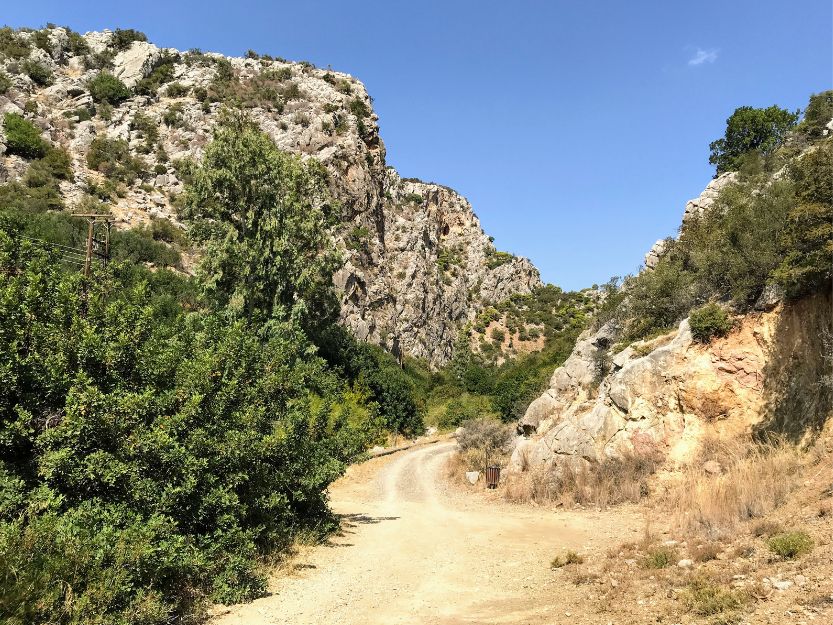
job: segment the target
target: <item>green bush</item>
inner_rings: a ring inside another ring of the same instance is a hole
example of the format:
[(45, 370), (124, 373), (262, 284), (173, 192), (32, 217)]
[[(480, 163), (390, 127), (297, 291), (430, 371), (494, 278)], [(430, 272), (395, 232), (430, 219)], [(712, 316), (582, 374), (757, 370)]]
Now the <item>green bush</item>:
[(728, 617), (722, 620), (712, 621), (716, 623), (737, 623), (737, 613), (749, 599), (748, 594), (741, 590), (725, 588), (709, 577), (701, 574), (694, 577), (687, 587), (683, 599), (688, 609), (700, 616), (714, 616), (719, 615)]
[(796, 188), (796, 200), (786, 213), (786, 225), (781, 231), (781, 260), (773, 274), (775, 280), (784, 290), (788, 297), (796, 298), (829, 287), (833, 274), (833, 176), (830, 165), (833, 160), (833, 142), (827, 141), (789, 166), (789, 175)]
[(156, 266), (171, 267), (179, 267), (181, 262), (181, 255), (178, 250), (165, 244), (162, 240), (157, 240), (153, 235), (153, 231), (148, 231), (141, 229), (130, 229), (132, 230), (114, 231), (111, 236), (112, 240), (113, 257), (118, 260), (124, 260), (136, 263), (149, 263)]
[(642, 567), (649, 569), (662, 569), (674, 564), (677, 559), (677, 553), (673, 548), (664, 546), (658, 546), (648, 550), (642, 561)]
[(515, 258), (511, 253), (500, 251), (490, 250), (487, 256), (486, 266), (491, 270), (495, 269), (500, 266), (509, 263)]
[(804, 117), (799, 126), (799, 130), (805, 134), (813, 138), (819, 138), (823, 136), (827, 125), (833, 117), (833, 90), (829, 90), (821, 93), (812, 95), (808, 105), (804, 113)]
[(52, 71), (46, 66), (34, 60), (26, 60), (20, 65), (21, 69), (33, 82), (39, 86), (45, 86), (51, 84), (52, 80)]
[(716, 303), (710, 303), (693, 311), (689, 318), (689, 322), (693, 339), (701, 343), (709, 343), (712, 338), (726, 336), (732, 328), (733, 323), (724, 309)]
[(18, 114), (12, 113), (6, 113), (4, 120), (4, 127), (6, 138), (7, 153), (21, 156), (25, 158), (40, 158), (46, 155), (50, 145), (41, 137), (41, 131), (30, 122)]
[(366, 118), (370, 116), (371, 112), (367, 104), (361, 98), (356, 98), (351, 100), (349, 104), (349, 109), (352, 114), (361, 119)]
[(189, 92), (189, 88), (182, 84), (177, 82), (169, 84), (165, 93), (167, 97), (174, 98), (178, 98), (186, 96)]
[(87, 85), (94, 102), (105, 102), (112, 105), (116, 105), (130, 97), (130, 91), (123, 82), (108, 72), (102, 71), (89, 81)]
[(112, 180), (130, 183), (136, 178), (146, 175), (142, 161), (131, 155), (127, 142), (122, 139), (115, 139), (99, 136), (92, 141), (86, 157), (87, 163), (90, 168), (100, 172)]
[(132, 29), (123, 29), (117, 28), (113, 33), (111, 41), (111, 45), (115, 50), (120, 51), (125, 50), (131, 46), (133, 42), (137, 41), (146, 42), (148, 37), (142, 32)]
[(6, 25), (0, 29), (0, 55), (4, 56), (11, 59), (23, 59), (28, 56), (31, 48), (27, 41), (11, 28)]
[(12, 86), (12, 82), (8, 75), (3, 72), (0, 72), (0, 95), (5, 95)]
[(135, 88), (136, 94), (151, 96), (155, 96), (162, 85), (173, 80), (175, 69), (175, 65), (179, 58), (178, 56), (167, 52), (163, 52), (154, 65), (149, 75), (137, 82)]
[(811, 551), (814, 545), (813, 541), (807, 533), (802, 531), (792, 531), (778, 534), (770, 538), (767, 542), (769, 549), (775, 554), (784, 559), (794, 559)]

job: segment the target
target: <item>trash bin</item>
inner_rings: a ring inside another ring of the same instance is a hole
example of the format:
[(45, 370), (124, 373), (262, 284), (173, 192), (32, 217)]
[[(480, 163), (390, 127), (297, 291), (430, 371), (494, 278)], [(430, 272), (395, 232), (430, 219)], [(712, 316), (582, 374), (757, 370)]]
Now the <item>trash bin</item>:
[(500, 466), (488, 466), (485, 471), (487, 488), (492, 489), (496, 489), (499, 481), (500, 473)]

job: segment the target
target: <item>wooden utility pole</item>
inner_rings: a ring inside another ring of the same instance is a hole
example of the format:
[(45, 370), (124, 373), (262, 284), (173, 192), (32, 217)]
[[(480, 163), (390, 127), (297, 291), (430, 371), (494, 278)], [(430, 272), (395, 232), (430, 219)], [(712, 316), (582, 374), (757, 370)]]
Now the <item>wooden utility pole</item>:
[[(100, 258), (105, 265), (109, 261), (110, 253), (110, 232), (112, 221), (112, 217), (108, 214), (94, 214), (79, 214), (78, 217), (83, 217), (88, 219), (88, 229), (84, 267), (84, 277), (89, 276), (90, 269), (92, 258), (94, 254)], [(104, 224), (104, 237), (103, 241), (98, 241), (95, 237), (95, 226), (98, 224)], [(104, 249), (103, 253), (94, 248), (94, 244), (103, 244)]]
[(91, 218), (88, 222), (88, 231), (86, 245), (86, 250), (84, 266), (84, 276), (88, 278), (90, 268), (92, 253), (92, 249), (94, 230), (94, 220)]

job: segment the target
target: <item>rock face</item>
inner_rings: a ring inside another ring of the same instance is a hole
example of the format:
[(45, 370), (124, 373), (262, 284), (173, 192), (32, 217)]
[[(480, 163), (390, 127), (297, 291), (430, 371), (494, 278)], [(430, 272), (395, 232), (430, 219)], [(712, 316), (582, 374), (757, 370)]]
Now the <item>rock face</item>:
[[(612, 339), (613, 329), (607, 325), (595, 333), (585, 332), (564, 365), (555, 371), (548, 390), (530, 405), (518, 428), (531, 439), (516, 448), (512, 462), (514, 468), (548, 465), (562, 458), (595, 462), (607, 457), (629, 453), (658, 453), (675, 463), (689, 458), (707, 423), (727, 434), (745, 432), (760, 419), (764, 398), (763, 378), (778, 312), (773, 312), (748, 316), (728, 337), (716, 340), (706, 346), (693, 342), (687, 320), (683, 321), (676, 332), (626, 349), (607, 359), (598, 358)], [(610, 363), (599, 383), (598, 364)]]
[[(223, 104), (205, 96), (222, 72), (230, 76), (238, 99), (244, 100), (250, 115), (281, 149), (320, 161), (330, 173), (331, 191), (342, 207), (342, 224), (335, 238), (346, 262), (333, 278), (341, 299), (341, 320), (361, 340), (372, 341), (394, 351), (424, 358), (436, 366), (448, 361), (460, 326), (485, 306), (517, 293), (527, 293), (541, 284), (538, 271), (527, 259), (499, 257), (467, 200), (454, 191), (440, 185), (402, 179), (385, 164), (385, 149), (370, 98), (361, 82), (347, 74), (279, 60), (225, 57), (216, 54), (184, 53), (139, 41), (114, 56), (111, 65), (103, 67), (131, 87), (168, 61), (170, 77), (153, 96), (136, 95), (114, 107), (107, 120), (98, 115), (87, 121), (82, 113), (94, 104), (86, 84), (101, 70), (88, 68), (85, 59), (72, 53), (64, 29), (50, 29), (50, 53), (33, 46), (31, 55), (53, 70), (52, 85), (40, 87), (24, 74), (14, 72), (10, 60), (0, 60), (0, 68), (12, 77), (13, 87), (0, 98), (0, 112), (23, 113), (25, 102), (35, 101), (38, 112), (26, 114), (53, 144), (65, 147), (72, 158), (73, 181), (62, 183), (61, 190), (68, 207), (81, 201), (89, 187), (103, 182), (102, 174), (87, 167), (86, 155), (96, 137), (126, 140), (132, 156), (141, 160), (146, 175), (124, 186), (109, 206), (120, 228), (140, 226), (157, 217), (178, 223), (174, 200), (184, 189), (175, 163), (183, 158), (200, 159)], [(25, 173), (26, 162), (15, 156), (0, 157), (0, 178), (12, 179)], [(107, 52), (113, 33), (103, 31), (83, 35), (92, 53)], [(152, 132), (136, 121), (149, 118)], [(6, 149), (0, 140), (0, 156)]]
[(683, 216), (683, 226), (689, 221), (694, 218), (701, 215), (707, 208), (713, 204), (721, 190), (737, 179), (737, 172), (725, 172), (712, 180), (698, 197), (688, 201), (685, 206), (685, 210)]

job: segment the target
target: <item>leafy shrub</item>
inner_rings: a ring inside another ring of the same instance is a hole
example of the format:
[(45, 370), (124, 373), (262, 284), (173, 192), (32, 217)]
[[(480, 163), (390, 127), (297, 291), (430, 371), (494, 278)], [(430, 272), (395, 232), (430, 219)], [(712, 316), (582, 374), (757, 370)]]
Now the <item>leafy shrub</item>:
[(717, 174), (738, 169), (741, 157), (749, 152), (757, 151), (765, 155), (769, 154), (782, 144), (787, 132), (794, 127), (798, 119), (798, 112), (792, 113), (776, 106), (772, 106), (764, 109), (758, 109), (748, 106), (743, 106), (736, 109), (728, 119), (724, 137), (714, 141), (709, 146), (711, 151), (709, 162), (716, 166)]
[(184, 121), (182, 116), (184, 109), (183, 105), (180, 101), (169, 106), (163, 114), (162, 116), (162, 120), (165, 125), (169, 127), (178, 128), (184, 126)]
[(38, 106), (36, 101), (32, 100), (27, 100), (24, 105), (23, 110), (25, 114), (32, 115), (36, 115), (38, 111)]
[(132, 29), (123, 29), (117, 28), (113, 33), (111, 41), (111, 46), (118, 51), (122, 51), (127, 49), (136, 41), (147, 42), (147, 36), (142, 32)]
[(673, 548), (665, 546), (658, 546), (648, 550), (642, 561), (642, 567), (649, 569), (662, 569), (674, 564), (677, 560), (677, 553)]
[(833, 175), (830, 164), (833, 159), (833, 145), (829, 140), (790, 165), (789, 175), (796, 189), (796, 200), (787, 212), (785, 226), (781, 233), (781, 260), (773, 274), (775, 280), (784, 290), (788, 297), (796, 298), (826, 288), (833, 277)]
[(189, 88), (181, 83), (175, 82), (167, 86), (165, 94), (169, 97), (174, 98), (178, 98), (186, 96), (189, 92)]
[(369, 117), (371, 112), (368, 106), (361, 98), (356, 98), (351, 100), (349, 104), (349, 108), (350, 112), (360, 119)]
[[(689, 610), (700, 616), (731, 615), (739, 611), (748, 600), (748, 595), (741, 590), (724, 588), (717, 582), (707, 575), (697, 575), (689, 583), (683, 596), (685, 603)], [(727, 623), (736, 621), (732, 620), (716, 621)]]
[(767, 542), (769, 549), (775, 554), (784, 559), (794, 559), (811, 551), (814, 545), (812, 539), (806, 532), (800, 531), (793, 531), (773, 535)]
[(157, 266), (170, 267), (180, 267), (181, 256), (178, 250), (155, 238), (152, 233), (139, 228), (130, 230), (114, 231), (111, 236), (112, 241), (113, 257), (118, 260), (124, 260), (136, 263), (149, 263)]
[(142, 281), (130, 284), (130, 273), (115, 265), (107, 288), (90, 287), (83, 316), (78, 274), (60, 274), (53, 259), (2, 234), (2, 316), (11, 330), (21, 314), (28, 319), (26, 332), (34, 341), (25, 356), (18, 351), (16, 333), (3, 332), (0, 351), (16, 383), (1, 394), (4, 509), (0, 515), (0, 556), (4, 571), (16, 571), (0, 578), (1, 616), (24, 622), (133, 622), (141, 613), (145, 622), (165, 622), (195, 608), (202, 596), (229, 603), (259, 595), (265, 586), (256, 569), (257, 555), (286, 544), (298, 528), (326, 527), (329, 521), (323, 490), (343, 469), (343, 460), (331, 454), (332, 439), (319, 437), (328, 431), (309, 399), (328, 375), (320, 359), (311, 356), (302, 334), (288, 324), (273, 325), (258, 336), (242, 323), (197, 315), (186, 321), (181, 310), (172, 314)]
[(147, 115), (137, 111), (130, 123), (130, 129), (137, 132), (141, 133), (144, 139), (144, 143), (139, 150), (146, 153), (152, 152), (159, 137), (159, 131), (157, 122)]
[(173, 80), (175, 69), (175, 65), (179, 57), (174, 54), (163, 52), (158, 58), (148, 76), (138, 81), (135, 87), (135, 92), (141, 95), (155, 96), (161, 85)]
[(15, 113), (7, 113), (4, 118), (4, 128), (6, 136), (7, 153), (17, 155), (27, 158), (39, 158), (45, 156), (49, 148), (49, 144), (42, 138), (40, 130), (27, 120)]
[(490, 414), (491, 410), (487, 399), (466, 393), (455, 395), (447, 404), (443, 412), (437, 420), (437, 426), (443, 428), (451, 428), (459, 426), (463, 423), (468, 421), (472, 421)]
[(184, 239), (184, 231), (167, 219), (161, 218), (151, 218), (150, 232), (153, 239), (157, 241), (164, 241), (170, 243), (181, 243)]
[(422, 204), (425, 200), (423, 196), (417, 193), (407, 193), (403, 199), (405, 203)]
[(99, 136), (92, 141), (86, 157), (87, 163), (90, 168), (100, 172), (112, 180), (130, 183), (136, 178), (145, 175), (143, 164), (139, 159), (131, 155), (127, 142), (122, 139), (115, 139)]
[(725, 310), (716, 303), (710, 303), (693, 311), (689, 318), (689, 322), (693, 338), (700, 343), (709, 343), (712, 338), (726, 336), (732, 328), (732, 322)]
[(81, 34), (67, 27), (64, 27), (68, 37), (68, 49), (71, 55), (76, 56), (82, 56), (89, 53), (89, 47)]
[(487, 267), (491, 270), (495, 269), (500, 266), (509, 263), (515, 258), (511, 253), (500, 251), (491, 250), (487, 257), (486, 263)]
[(40, 86), (45, 86), (51, 84), (52, 78), (52, 71), (45, 65), (33, 60), (26, 60), (21, 65), (21, 70), (36, 84)]
[(0, 95), (5, 95), (12, 86), (12, 82), (8, 75), (3, 72), (0, 72)]
[(124, 83), (110, 73), (103, 71), (99, 73), (86, 84), (92, 97), (95, 102), (105, 102), (114, 105), (116, 105), (130, 97), (130, 92)]
[(28, 57), (30, 50), (30, 46), (27, 41), (11, 28), (6, 25), (0, 29), (0, 54), (11, 59), (22, 59)]

